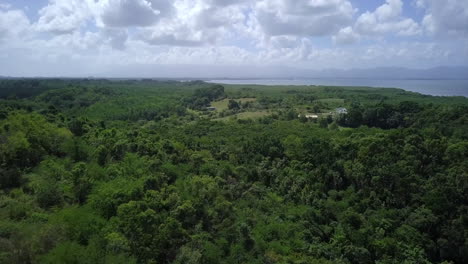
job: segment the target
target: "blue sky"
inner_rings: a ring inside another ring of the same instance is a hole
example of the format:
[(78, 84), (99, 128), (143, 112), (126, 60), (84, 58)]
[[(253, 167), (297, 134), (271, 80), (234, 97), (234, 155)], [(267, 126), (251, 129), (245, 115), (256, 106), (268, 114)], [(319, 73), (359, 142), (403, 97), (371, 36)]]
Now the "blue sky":
[(246, 70), (285, 67), (293, 67), (306, 69), (396, 67), (423, 68), (468, 65), (468, 0), (383, 0), (367, 1), (345, 0), (6, 0), (0, 0), (0, 75), (21, 76), (159, 76), (169, 68), (177, 72), (177, 64), (184, 68), (184, 74), (190, 71), (190, 65), (197, 68), (197, 73), (206, 66), (206, 76), (215, 65), (227, 70), (222, 74), (229, 77), (229, 67)]

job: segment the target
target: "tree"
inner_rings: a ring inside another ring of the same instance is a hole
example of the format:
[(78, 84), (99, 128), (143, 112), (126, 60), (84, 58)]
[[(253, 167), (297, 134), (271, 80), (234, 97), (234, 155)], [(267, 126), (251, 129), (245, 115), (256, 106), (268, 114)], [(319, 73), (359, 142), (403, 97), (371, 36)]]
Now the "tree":
[(117, 208), (122, 204), (127, 203), (133, 200), (138, 200), (142, 197), (143, 193), (143, 185), (141, 181), (133, 179), (127, 178), (119, 177), (115, 179), (102, 184), (97, 187), (93, 191), (89, 196), (89, 204), (101, 215), (105, 218), (108, 219), (113, 216), (115, 216), (117, 212)]
[(87, 125), (88, 121), (86, 119), (80, 118), (75, 118), (70, 121), (69, 126), (70, 131), (76, 136), (80, 136), (84, 135), (87, 131), (88, 130)]
[(239, 103), (237, 101), (230, 99), (228, 103), (228, 106), (229, 110), (239, 110), (240, 108)]
[(329, 123), (328, 124), (328, 120), (327, 119), (322, 117), (322, 118), (319, 119), (319, 126), (322, 128), (327, 128)]
[(34, 166), (38, 164), (43, 159), (45, 155), (55, 155), (59, 156), (63, 154), (63, 145), (65, 141), (71, 137), (71, 133), (66, 129), (57, 127), (57, 126), (46, 121), (44, 117), (36, 113), (27, 114), (23, 112), (13, 112), (4, 120), (0, 121), (0, 138), (3, 138), (0, 150), (0, 166), (7, 163), (9, 168), (18, 168), (22, 169)]
[(322, 108), (318, 105), (316, 103), (313, 107), (314, 114), (315, 113), (320, 113), (321, 109)]

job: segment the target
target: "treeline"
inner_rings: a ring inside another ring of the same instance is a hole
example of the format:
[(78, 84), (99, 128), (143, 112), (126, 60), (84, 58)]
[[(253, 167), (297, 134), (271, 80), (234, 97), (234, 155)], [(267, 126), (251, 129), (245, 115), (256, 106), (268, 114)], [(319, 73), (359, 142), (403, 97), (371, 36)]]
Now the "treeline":
[(30, 79), (30, 80), (26, 79), (24, 80), (21, 79), (17, 80), (0, 80), (0, 98), (26, 98), (35, 96), (40, 94), (45, 91), (59, 87), (56, 87), (64, 84), (58, 81), (53, 81), (51, 80), (47, 81), (43, 81)]
[(0, 79), (0, 98), (7, 98), (11, 99), (20, 98), (28, 98), (36, 96), (50, 90), (61, 89), (66, 87), (77, 86), (86, 86), (90, 84), (102, 86), (110, 83), (109, 81), (105, 80), (72, 79), (35, 79), (30, 78), (26, 79)]
[(342, 126), (354, 128), (364, 125), (366, 126), (387, 129), (417, 127), (421, 129), (434, 127), (445, 135), (449, 135), (456, 134), (466, 139), (466, 135), (462, 135), (462, 131), (468, 128), (465, 123), (468, 107), (465, 105), (455, 105), (450, 107), (438, 105), (424, 105), (409, 101), (404, 101), (397, 105), (383, 104), (379, 104), (375, 106), (364, 106), (357, 104), (352, 105), (347, 114), (340, 115), (338, 118), (338, 124)]
[(185, 105), (189, 108), (196, 110), (203, 110), (210, 105), (211, 102), (215, 100), (222, 99), (226, 97), (223, 86), (219, 85), (214, 85), (210, 87), (200, 88), (196, 89), (194, 93), (191, 97), (188, 97), (183, 100)]

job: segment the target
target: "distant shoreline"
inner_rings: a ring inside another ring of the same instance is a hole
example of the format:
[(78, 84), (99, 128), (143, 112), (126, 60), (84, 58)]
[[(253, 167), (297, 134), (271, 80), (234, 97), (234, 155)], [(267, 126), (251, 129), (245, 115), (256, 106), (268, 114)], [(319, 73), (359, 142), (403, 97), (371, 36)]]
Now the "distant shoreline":
[(436, 96), (459, 96), (468, 97), (468, 79), (393, 79), (363, 78), (306, 78), (302, 79), (296, 78), (292, 79), (213, 79), (206, 82), (232, 85), (266, 85), (270, 86), (279, 85), (298, 85), (296, 86), (307, 85), (353, 87), (392, 88), (395, 88), (427, 95)]

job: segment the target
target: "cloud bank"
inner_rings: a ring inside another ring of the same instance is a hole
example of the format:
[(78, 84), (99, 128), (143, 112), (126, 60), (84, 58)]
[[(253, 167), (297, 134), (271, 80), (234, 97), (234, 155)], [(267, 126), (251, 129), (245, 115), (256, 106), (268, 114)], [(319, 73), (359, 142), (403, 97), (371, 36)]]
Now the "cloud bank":
[(382, 0), (377, 4), (371, 5), (349, 0), (124, 0), (49, 0), (35, 10), (17, 4), (12, 1), (0, 1), (0, 75), (43, 75), (47, 76), (74, 75), (89, 75), (110, 72), (113, 67), (127, 67), (131, 65), (142, 65), (148, 68), (157, 65), (275, 65), (313, 69), (394, 66), (417, 67), (430, 67), (440, 65), (463, 65), (468, 61), (468, 0), (450, 0), (446, 1), (430, 0)]

